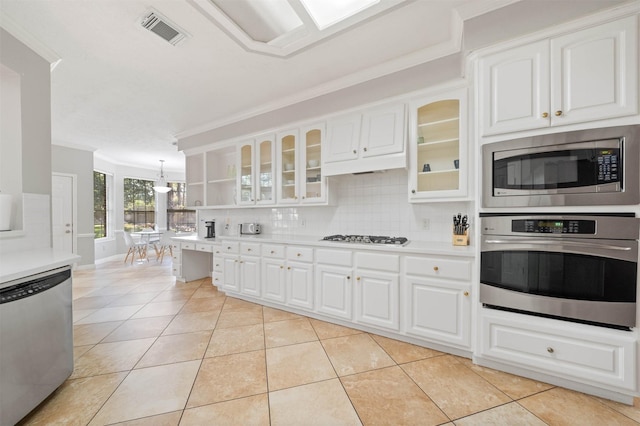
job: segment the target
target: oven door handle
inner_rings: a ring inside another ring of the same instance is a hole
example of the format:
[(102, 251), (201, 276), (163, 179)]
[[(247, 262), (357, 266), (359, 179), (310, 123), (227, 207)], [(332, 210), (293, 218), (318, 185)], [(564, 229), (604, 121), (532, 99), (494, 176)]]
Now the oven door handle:
[(516, 244), (539, 245), (558, 245), (578, 247), (589, 248), (594, 248), (623, 251), (629, 251), (633, 249), (630, 247), (626, 247), (603, 244), (585, 242), (550, 240), (517, 240), (484, 240), (484, 243), (491, 244)]

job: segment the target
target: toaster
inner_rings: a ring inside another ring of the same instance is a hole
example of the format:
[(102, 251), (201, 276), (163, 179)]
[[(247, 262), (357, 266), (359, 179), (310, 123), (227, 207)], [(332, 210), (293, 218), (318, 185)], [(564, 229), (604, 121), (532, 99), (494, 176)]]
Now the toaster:
[(256, 223), (243, 223), (239, 224), (239, 232), (241, 235), (244, 234), (256, 235), (261, 233), (261, 228), (260, 224)]

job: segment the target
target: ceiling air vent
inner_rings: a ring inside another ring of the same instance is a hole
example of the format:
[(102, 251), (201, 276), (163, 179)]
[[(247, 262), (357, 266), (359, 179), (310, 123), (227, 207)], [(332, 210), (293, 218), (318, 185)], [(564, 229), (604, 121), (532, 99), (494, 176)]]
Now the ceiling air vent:
[(169, 21), (164, 17), (156, 12), (152, 11), (144, 16), (141, 23), (142, 27), (154, 33), (173, 45), (176, 45), (186, 38), (187, 34), (181, 30), (174, 24)]

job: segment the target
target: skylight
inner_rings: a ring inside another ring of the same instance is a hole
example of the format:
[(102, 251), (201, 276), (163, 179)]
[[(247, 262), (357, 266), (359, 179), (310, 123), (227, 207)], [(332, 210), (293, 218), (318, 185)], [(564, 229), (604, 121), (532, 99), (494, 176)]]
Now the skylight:
[(285, 57), (298, 52), (323, 39), (346, 29), (357, 25), (366, 19), (390, 10), (410, 0), (237, 0), (186, 0), (235, 40), (248, 50), (272, 55)]
[(380, 0), (300, 0), (319, 29), (322, 30), (355, 14), (378, 3)]

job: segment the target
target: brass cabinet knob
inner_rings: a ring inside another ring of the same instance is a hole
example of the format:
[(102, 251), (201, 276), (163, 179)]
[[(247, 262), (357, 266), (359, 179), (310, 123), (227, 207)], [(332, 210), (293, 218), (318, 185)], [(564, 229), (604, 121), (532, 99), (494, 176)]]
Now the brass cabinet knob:
[(229, 250), (231, 250), (231, 247), (229, 246), (226, 248)]
[(554, 353), (554, 349), (551, 347), (547, 347), (547, 352), (551, 354), (552, 353)]
[(559, 110), (555, 112), (555, 116), (560, 116), (564, 113), (560, 110)]
[(249, 252), (253, 250), (251, 248), (247, 248), (248, 253)]
[(359, 281), (361, 280), (361, 277), (357, 277), (356, 280)]
[(281, 264), (280, 269), (284, 269), (284, 265), (283, 267)]
[(214, 266), (218, 267), (221, 265), (217, 264)]
[(349, 280), (352, 278), (349, 276), (347, 276), (346, 279)]
[(469, 292), (467, 291), (466, 291), (462, 294), (465, 296), (469, 296)]
[(433, 270), (437, 272), (439, 269), (439, 267), (438, 266), (434, 266), (433, 269)]
[(412, 194), (415, 194), (417, 192), (415, 191), (417, 190), (413, 189), (411, 190)]
[(275, 252), (276, 251), (272, 250), (271, 249), (270, 254), (275, 254)]
[(290, 265), (289, 267), (287, 267), (288, 270), (292, 270), (291, 269)]
[(297, 256), (298, 257), (302, 256), (301, 253), (297, 253), (296, 257)]
[(367, 152), (367, 147), (365, 147), (363, 148), (364, 152)]
[(548, 118), (549, 115), (548, 112), (543, 112), (542, 114), (542, 118)]

